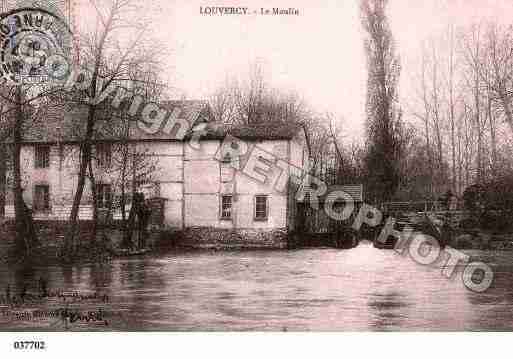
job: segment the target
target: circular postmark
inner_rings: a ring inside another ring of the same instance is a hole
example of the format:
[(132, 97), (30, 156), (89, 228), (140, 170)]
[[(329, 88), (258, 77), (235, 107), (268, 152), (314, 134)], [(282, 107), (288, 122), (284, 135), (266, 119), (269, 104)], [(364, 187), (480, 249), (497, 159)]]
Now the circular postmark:
[(62, 17), (55, 13), (46, 9), (37, 7), (21, 7), (0, 15), (0, 77), (14, 84), (38, 84), (64, 81), (71, 69), (69, 58), (73, 48), (72, 34), (68, 25)]

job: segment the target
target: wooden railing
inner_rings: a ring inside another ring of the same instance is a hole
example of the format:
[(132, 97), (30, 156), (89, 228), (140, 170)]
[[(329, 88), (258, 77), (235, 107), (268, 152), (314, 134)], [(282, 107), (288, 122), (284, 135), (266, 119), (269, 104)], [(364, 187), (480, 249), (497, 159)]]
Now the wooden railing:
[(461, 210), (461, 204), (456, 201), (452, 202), (447, 206), (443, 205), (441, 201), (404, 201), (402, 202), (387, 202), (382, 204), (381, 210), (385, 212), (452, 212)]

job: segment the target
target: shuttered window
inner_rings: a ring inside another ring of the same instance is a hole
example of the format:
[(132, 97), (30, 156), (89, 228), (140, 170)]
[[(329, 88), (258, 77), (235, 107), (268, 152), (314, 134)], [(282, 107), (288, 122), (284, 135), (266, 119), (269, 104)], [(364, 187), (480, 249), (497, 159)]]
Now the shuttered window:
[(112, 196), (111, 185), (109, 184), (97, 184), (96, 186), (97, 204), (97, 208), (103, 209), (107, 209), (110, 208), (112, 200)]
[(232, 211), (233, 197), (230, 195), (223, 195), (221, 199), (221, 219), (231, 219), (232, 217)]
[(50, 209), (50, 190), (48, 185), (36, 185), (34, 189), (34, 200), (33, 207), (34, 211), (49, 211)]
[(50, 164), (50, 146), (44, 145), (39, 145), (35, 147), (35, 167), (38, 168), (48, 168)]
[(258, 195), (256, 196), (255, 197), (255, 220), (267, 220), (268, 216), (268, 196), (264, 195)]
[(97, 162), (99, 167), (106, 168), (111, 166), (112, 153), (112, 149), (110, 144), (106, 143), (102, 144), (100, 144), (96, 145), (96, 150)]

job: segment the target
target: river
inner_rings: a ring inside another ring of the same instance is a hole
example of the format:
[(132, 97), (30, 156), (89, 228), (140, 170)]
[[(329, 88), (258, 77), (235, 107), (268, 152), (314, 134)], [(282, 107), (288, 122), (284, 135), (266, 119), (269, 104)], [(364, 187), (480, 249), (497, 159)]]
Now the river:
[[(378, 250), (365, 242), (353, 249), (307, 249), (284, 251), (268, 251), (212, 252), (204, 251), (174, 252), (113, 260), (107, 263), (69, 266), (24, 267), (12, 268), (0, 266), (0, 290), (2, 295), (8, 284), (13, 297), (25, 287), (28, 293), (38, 293), (38, 278), (45, 278), (50, 291), (72, 291), (105, 295), (108, 301), (74, 298), (57, 298), (29, 301), (16, 308), (4, 307), (0, 315), (0, 330), (93, 330), (274, 331), (398, 331), (513, 330), (513, 252), (466, 251), (474, 258), (484, 261), (492, 266), (496, 276), (492, 285), (485, 293), (475, 293), (465, 288), (458, 274), (453, 280), (442, 277), (439, 267), (422, 266), (390, 250)], [(81, 313), (102, 309), (104, 318), (97, 321), (80, 318), (71, 322), (59, 318), (22, 316), (37, 310), (49, 311), (66, 307)]]

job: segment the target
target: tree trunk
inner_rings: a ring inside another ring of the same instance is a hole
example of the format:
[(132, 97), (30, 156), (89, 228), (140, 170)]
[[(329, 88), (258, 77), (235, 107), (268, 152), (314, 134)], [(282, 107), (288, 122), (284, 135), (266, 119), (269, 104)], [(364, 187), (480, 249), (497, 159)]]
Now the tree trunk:
[(13, 174), (14, 186), (13, 190), (15, 206), (16, 243), (16, 249), (19, 254), (29, 254), (34, 244), (38, 242), (37, 236), (35, 232), (32, 217), (29, 213), (23, 198), (23, 194), (21, 174), (21, 149), (23, 140), (22, 136), (24, 117), (22, 105), (22, 90), (20, 86), (16, 91), (16, 114), (13, 131)]
[[(91, 103), (88, 106), (88, 114), (86, 132), (81, 145), (80, 157), (80, 164), (77, 187), (74, 198), (69, 220), (69, 227), (65, 237), (65, 241), (62, 255), (69, 258), (73, 255), (72, 248), (74, 245), (78, 224), (78, 214), (83, 195), (85, 185), (85, 181), (88, 167), (91, 160), (91, 149), (96, 118), (96, 112), (97, 108), (95, 104)], [(104, 48), (112, 23), (114, 14), (111, 13), (97, 47), (98, 51), (96, 54), (94, 69), (92, 74), (90, 90), (88, 94), (91, 99), (95, 99), (97, 94), (97, 87), (100, 67), (103, 60), (103, 54)]]
[(513, 134), (513, 116), (509, 102), (506, 92), (502, 87), (499, 94), (506, 118), (507, 122), (511, 129), (511, 130)]
[(462, 190), (463, 184), (462, 185), (463, 177), (463, 167), (462, 148), (462, 144), (461, 123), (461, 118), (459, 123), (458, 130), (458, 144), (457, 146), (458, 152), (457, 156), (458, 160), (458, 171), (457, 192), (457, 196), (459, 197), (462, 195), (463, 189)]
[(498, 173), (498, 156), (497, 147), (496, 130), (496, 126), (495, 119), (492, 112), (492, 100), (488, 92), (488, 100), (487, 109), (489, 121), (490, 133), (491, 151), (492, 149), (491, 167), (493, 178), (497, 177)]
[(5, 218), (6, 193), (7, 189), (6, 184), (6, 168), (7, 156), (6, 149), (5, 145), (0, 143), (0, 218)]
[(68, 231), (65, 238), (65, 242), (62, 255), (68, 257), (73, 255), (72, 251), (75, 243), (75, 238), (78, 226), (78, 215), (83, 195), (87, 171), (91, 157), (91, 143), (93, 135), (95, 112), (95, 106), (90, 105), (85, 139), (81, 146), (80, 157), (80, 164), (77, 187), (74, 198), (70, 215)]
[(472, 146), (471, 139), (469, 133), (471, 124), (468, 119), (466, 114), (465, 116), (464, 121), (465, 141), (464, 146), (464, 150), (465, 148), (464, 155), (465, 183), (465, 187), (469, 186), (470, 182), (470, 164), (472, 152)]
[[(480, 183), (483, 181), (483, 143), (481, 125), (481, 119), (480, 92), (480, 82), (478, 65), (476, 63), (474, 71), (474, 92), (475, 118), (475, 122), (477, 134), (477, 156), (476, 160), (477, 162), (476, 166), (477, 170), (477, 182)], [(476, 44), (475, 61), (478, 61), (480, 52), (479, 41)]]
[[(476, 109), (477, 111), (475, 115), (476, 126), (477, 138), (477, 155), (476, 159), (477, 165), (476, 163), (477, 173), (477, 182), (480, 183), (483, 181), (483, 159), (482, 161), (483, 155), (483, 143), (481, 127), (481, 123), (479, 111), (478, 112), (479, 106), (479, 102), (476, 102)], [(477, 98), (476, 101), (480, 101)]]
[(127, 221), (126, 214), (126, 206), (127, 202), (126, 197), (126, 183), (127, 175), (128, 151), (128, 144), (123, 144), (121, 148), (122, 154), (122, 162), (120, 187), (121, 194), (120, 203), (122, 223), (123, 241), (123, 245), (126, 246), (128, 245), (127, 241), (128, 237)]
[(455, 114), (454, 91), (454, 39), (453, 28), (451, 27), (450, 37), (451, 36), (450, 42), (451, 44), (450, 48), (449, 61), (449, 97), (450, 115), (451, 137), (452, 166), (452, 192), (457, 194), (456, 176), (456, 150), (455, 127)]
[(433, 114), (434, 133), (436, 142), (436, 156), (438, 171), (436, 175), (439, 179), (437, 185), (437, 192), (441, 191), (442, 187), (446, 180), (444, 164), (443, 159), (443, 145), (441, 123), (442, 119), (440, 117), (440, 101), (438, 71), (438, 64), (435, 50), (434, 45), (432, 49), (433, 51), (432, 84), (432, 90), (433, 106), (432, 110)]
[(90, 160), (88, 165), (89, 169), (90, 188), (92, 196), (92, 207), (93, 211), (92, 216), (92, 227), (91, 236), (92, 234), (91, 241), (93, 242), (97, 241), (96, 240), (98, 225), (98, 211), (97, 198), (96, 183), (92, 167), (92, 161)]

